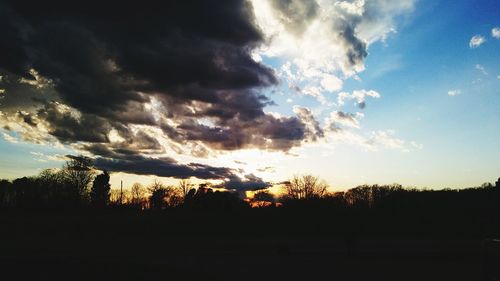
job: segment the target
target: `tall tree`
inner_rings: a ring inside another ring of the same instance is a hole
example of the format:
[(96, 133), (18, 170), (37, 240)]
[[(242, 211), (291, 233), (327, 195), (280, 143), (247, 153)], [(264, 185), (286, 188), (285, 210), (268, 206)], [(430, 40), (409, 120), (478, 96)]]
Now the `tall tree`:
[(154, 209), (158, 210), (164, 208), (165, 204), (165, 189), (164, 185), (160, 182), (155, 180), (148, 188), (148, 190), (151, 194), (149, 198), (150, 208), (150, 209)]
[(106, 170), (101, 174), (96, 176), (93, 182), (90, 195), (92, 204), (97, 207), (105, 207), (109, 203), (110, 195), (110, 185), (109, 183), (110, 177)]
[(73, 192), (75, 199), (79, 201), (83, 201), (87, 199), (89, 191), (89, 186), (95, 176), (95, 172), (92, 168), (92, 159), (88, 157), (83, 156), (68, 156), (69, 160), (65, 164), (63, 168), (63, 172), (65, 177), (69, 184)]
[(134, 183), (131, 189), (131, 203), (135, 205), (142, 205), (144, 201), (145, 190), (143, 186), (139, 183)]

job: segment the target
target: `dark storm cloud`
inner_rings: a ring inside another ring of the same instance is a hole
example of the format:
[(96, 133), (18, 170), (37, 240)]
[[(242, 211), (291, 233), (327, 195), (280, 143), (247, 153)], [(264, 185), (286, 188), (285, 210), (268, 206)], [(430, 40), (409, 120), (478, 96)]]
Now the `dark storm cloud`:
[(184, 122), (175, 128), (175, 129), (165, 124), (162, 128), (166, 134), (180, 142), (193, 141), (200, 141), (214, 149), (227, 150), (233, 150), (245, 148), (260, 148), (272, 150), (279, 150), (286, 151), (295, 146), (299, 145), (305, 139), (309, 139), (308, 130), (305, 123), (300, 119), (296, 117), (275, 117), (271, 115), (262, 114), (251, 120), (243, 120), (239, 118), (223, 119), (214, 126), (208, 126), (192, 120)]
[(215, 90), (228, 89), (242, 89), (273, 84), (276, 80), (271, 70), (253, 61), (248, 54), (251, 47), (260, 41), (260, 32), (252, 25), (251, 7), (244, 1), (165, 1), (144, 1), (139, 4), (131, 1), (120, 2), (119, 6), (109, 3), (75, 2), (55, 1), (34, 2), (33, 1), (9, 1), (9, 8), (3, 12), (9, 14), (5, 19), (4, 31), (12, 36), (2, 36), (2, 45), (14, 44), (21, 53), (15, 61), (1, 65), (8, 71), (26, 71), (33, 67), (42, 75), (56, 81), (55, 86), (65, 102), (81, 111), (102, 115), (110, 111), (123, 110), (129, 100), (144, 100), (136, 91), (163, 94), (176, 97), (181, 100), (199, 100), (219, 103)]
[(232, 190), (236, 191), (242, 195), (244, 195), (245, 191), (253, 191), (258, 190), (265, 189), (271, 186), (272, 184), (264, 181), (260, 178), (252, 174), (248, 174), (250, 175), (245, 175), (243, 179), (235, 175), (231, 176), (228, 180), (221, 184), (221, 187), (224, 187), (225, 189)]
[(154, 175), (164, 177), (173, 177), (183, 179), (191, 177), (195, 177), (201, 179), (223, 179), (233, 177), (232, 170), (228, 168), (213, 167), (206, 165), (194, 163), (186, 164), (180, 164), (171, 158), (166, 157), (158, 158), (152, 158), (135, 155), (131, 156), (127, 156), (112, 159), (99, 157), (94, 160), (94, 166), (102, 170), (106, 170), (112, 172), (123, 172), (141, 175)]
[(93, 142), (109, 142), (108, 134), (111, 129), (110, 125), (103, 118), (90, 114), (81, 114), (81, 116), (77, 116), (62, 105), (56, 102), (46, 103), (45, 107), (38, 111), (38, 117), (46, 122), (48, 127), (49, 133), (63, 142), (74, 142), (78, 141)]
[(4, 2), (0, 2), (0, 53), (2, 57), (1, 67), (7, 69), (11, 72), (18, 75), (23, 75), (29, 77), (27, 65), (28, 65), (30, 59), (26, 49), (27, 39), (30, 34), (30, 29), (16, 13)]
[[(218, 178), (227, 171), (196, 164), (180, 165), (168, 158), (149, 158), (142, 155), (163, 153), (164, 149), (155, 136), (134, 130), (132, 125), (145, 125), (161, 128), (172, 142), (170, 146), (189, 144), (195, 156), (206, 157), (210, 152), (206, 149), (227, 150), (254, 148), (286, 151), (306, 140), (313, 140), (322, 134), (318, 129), (310, 130), (317, 125), (311, 116), (279, 117), (265, 113), (263, 108), (273, 103), (261, 93), (261, 89), (278, 83), (273, 70), (253, 60), (249, 52), (262, 43), (262, 35), (254, 23), (252, 6), (245, 0), (122, 1), (118, 3), (86, 1), (42, 1), (12, 0), (0, 2), (0, 52), (3, 58), (0, 62), (0, 75), (7, 74), (9, 79), (2, 110), (8, 114), (18, 114), (18, 122), (23, 122), (35, 128), (40, 121), (50, 135), (65, 143), (74, 143), (80, 148), (100, 157), (98, 163), (112, 171), (118, 170), (146, 174), (210, 177)], [(315, 5), (293, 1), (295, 6), (286, 9), (290, 17), (315, 16)], [(124, 141), (110, 142), (109, 133), (114, 129)], [(208, 125), (200, 120), (210, 120)], [(33, 83), (21, 83), (22, 79)]]

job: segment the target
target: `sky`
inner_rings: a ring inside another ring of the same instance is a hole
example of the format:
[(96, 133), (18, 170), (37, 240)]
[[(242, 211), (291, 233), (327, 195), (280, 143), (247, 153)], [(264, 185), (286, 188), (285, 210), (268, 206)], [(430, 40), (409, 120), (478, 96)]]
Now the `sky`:
[(111, 184), (116, 188), (123, 179), (125, 187), (137, 182), (147, 184), (158, 179), (167, 183), (189, 178), (194, 182), (211, 181), (238, 192), (266, 188), (298, 174), (313, 174), (327, 181), (332, 190), (343, 190), (362, 184), (383, 184), (394, 183), (421, 188), (462, 188), (495, 181), (500, 175), (500, 3), (496, 1), (363, 0), (345, 1), (309, 0), (264, 0), (152, 1), (109, 3), (94, 6), (84, 1), (66, 2), (52, 0), (38, 3), (23, 0), (0, 2), (0, 15), (0, 177), (9, 179), (38, 174), (42, 169), (61, 167), (67, 155), (82, 154), (93, 158), (96, 167), (111, 172)]

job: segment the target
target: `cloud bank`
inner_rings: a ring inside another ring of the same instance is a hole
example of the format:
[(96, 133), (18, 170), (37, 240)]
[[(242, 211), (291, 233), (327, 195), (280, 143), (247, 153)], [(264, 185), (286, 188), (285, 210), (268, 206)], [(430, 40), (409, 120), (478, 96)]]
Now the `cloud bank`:
[[(339, 106), (352, 99), (361, 110), (365, 107), (367, 97), (380, 98), (379, 92), (362, 90), (351, 93), (341, 92), (344, 80), (362, 73), (370, 44), (384, 40), (395, 31), (395, 19), (413, 10), (414, 1), (352, 1), (246, 0), (165, 1), (147, 0), (139, 2), (121, 1), (119, 6), (106, 2), (97, 4), (86, 1), (8, 1), (0, 2), (0, 54), (10, 54), (0, 61), (0, 118), (4, 135), (15, 141), (12, 132), (25, 141), (37, 143), (65, 144), (80, 152), (94, 156), (98, 167), (112, 171), (183, 178), (189, 175), (202, 179), (224, 179), (235, 189), (245, 189), (248, 181), (259, 187), (264, 183), (251, 175), (236, 178), (236, 171), (223, 167), (213, 167), (186, 160), (186, 155), (195, 159), (242, 149), (254, 149), (287, 152), (296, 147), (325, 138), (325, 132), (339, 124), (358, 129), (362, 113), (332, 112), (330, 123), (322, 125), (313, 111), (305, 106), (294, 106), (292, 115), (286, 116), (266, 112), (264, 108), (275, 103), (264, 92), (285, 83), (302, 93), (314, 96), (327, 105), (333, 104), (323, 94), (337, 94)], [(263, 63), (262, 57), (286, 58), (287, 63), (274, 68)], [(177, 156), (183, 160), (173, 160)]]

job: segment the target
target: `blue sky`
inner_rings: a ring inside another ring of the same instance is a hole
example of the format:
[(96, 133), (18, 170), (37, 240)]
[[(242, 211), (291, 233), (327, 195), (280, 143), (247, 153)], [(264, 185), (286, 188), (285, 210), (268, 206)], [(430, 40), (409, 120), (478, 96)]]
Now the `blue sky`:
[[(382, 95), (380, 99), (372, 100), (363, 111), (365, 117), (362, 123), (363, 130), (368, 131), (389, 128), (397, 132), (398, 138), (415, 141), (422, 145), (422, 149), (405, 154), (391, 151), (380, 151), (375, 154), (347, 146), (340, 148), (332, 158), (332, 162), (336, 162), (335, 158), (352, 163), (343, 171), (355, 177), (351, 171), (359, 169), (359, 164), (363, 162), (367, 182), (382, 182), (399, 181), (409, 185), (445, 187), (461, 187), (493, 180), (499, 176), (500, 156), (500, 80), (498, 76), (500, 72), (500, 40), (492, 37), (491, 30), (500, 24), (498, 14), (500, 3), (493, 1), (455, 1), (451, 2), (419, 1), (411, 14), (399, 18), (397, 33), (392, 34), (383, 42), (376, 42), (370, 45), (365, 63), (366, 69), (359, 74), (361, 81), (347, 79), (342, 90), (348, 92), (358, 89), (374, 89)], [(293, 99), (300, 104), (312, 107), (319, 105), (313, 97), (294, 94)], [(468, 43), (475, 34), (486, 37), (486, 42), (477, 48), (471, 48)], [(287, 96), (272, 95), (273, 99), (281, 105), (286, 104)], [(291, 106), (277, 106), (276, 110), (288, 115), (292, 111)], [(447, 92), (457, 90), (461, 93), (450, 97)], [(268, 64), (276, 66), (276, 60), (269, 60)], [(369, 172), (372, 168), (385, 176)]]
[[(364, 6), (365, 12), (371, 12), (380, 18), (372, 19), (362, 16), (356, 28), (359, 39), (367, 44), (367, 56), (355, 63), (347, 64), (344, 56), (350, 49), (340, 42), (336, 34), (317, 37), (317, 28), (324, 28), (322, 20), (311, 21), (300, 36), (288, 29), (262, 0), (254, 0), (257, 21), (267, 36), (274, 39), (255, 51), (256, 60), (275, 70), (280, 84), (262, 90), (275, 104), (264, 109), (267, 113), (282, 116), (294, 116), (303, 108), (311, 111), (314, 117), (325, 129), (325, 139), (307, 142), (286, 152), (266, 151), (252, 149), (215, 153), (211, 157), (200, 159), (184, 156), (177, 156), (187, 162), (196, 161), (204, 164), (242, 168), (234, 162), (249, 162), (243, 169), (268, 181), (279, 181), (297, 173), (311, 173), (327, 180), (334, 189), (343, 189), (366, 183), (399, 183), (409, 186), (442, 188), (476, 186), (484, 182), (494, 182), (500, 175), (500, 39), (493, 36), (492, 29), (500, 27), (500, 3), (496, 1), (403, 1), (399, 4), (381, 1), (379, 7)], [(62, 166), (62, 155), (82, 152), (73, 145), (56, 143), (34, 144), (25, 140), (15, 132), (3, 130), (4, 138), (0, 138), (0, 177), (11, 178), (35, 174), (44, 168)], [(356, 15), (335, 9), (335, 14), (325, 24), (336, 23), (341, 26), (351, 17), (358, 19)], [(471, 47), (470, 40), (478, 34), (486, 40), (478, 46)], [(361, 108), (356, 102), (355, 91), (363, 95), (367, 107)], [(318, 1), (323, 13), (330, 7), (326, 2)], [(115, 184), (126, 175), (115, 173), (113, 180)], [(329, 123), (339, 125), (340, 131), (328, 129)], [(262, 172), (264, 166), (273, 166), (274, 172)], [(287, 64), (291, 68), (292, 77), (283, 70)], [(324, 77), (330, 77), (333, 84), (323, 84)], [(371, 90), (381, 97), (365, 95)], [(347, 18), (339, 24), (338, 15)], [(304, 53), (302, 48), (319, 54)], [(341, 101), (341, 93), (349, 96)], [(133, 182), (133, 175), (125, 176)], [(291, 41), (298, 44), (289, 48)], [(317, 49), (311, 48), (317, 40)]]

